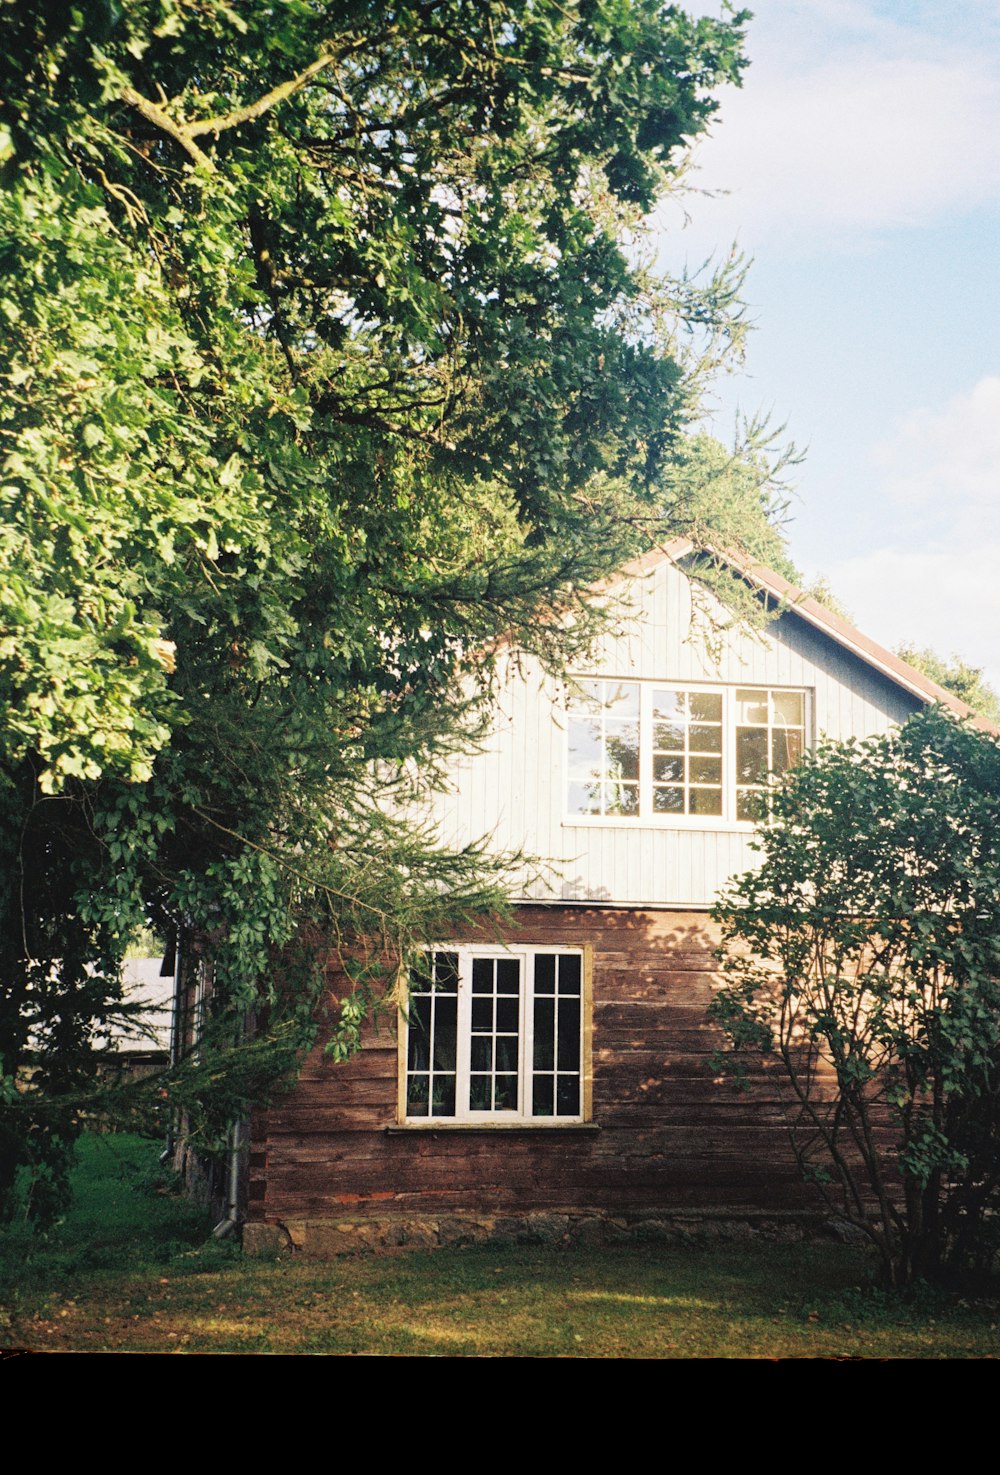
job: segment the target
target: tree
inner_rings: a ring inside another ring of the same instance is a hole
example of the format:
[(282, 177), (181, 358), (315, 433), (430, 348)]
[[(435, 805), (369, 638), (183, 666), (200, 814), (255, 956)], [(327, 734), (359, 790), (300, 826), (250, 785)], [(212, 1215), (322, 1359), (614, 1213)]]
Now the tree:
[(977, 714), (994, 723), (1000, 723), (1000, 697), (985, 680), (983, 669), (971, 666), (955, 654), (947, 661), (928, 648), (908, 644), (897, 646), (896, 654), (964, 702)]
[(997, 1250), (996, 1213), (1000, 1203), (1000, 742), (933, 706), (911, 718), (903, 728), (872, 740), (822, 744), (773, 790), (771, 817), (759, 832), (760, 869), (735, 880), (721, 906), (725, 982), (712, 1006), (734, 1048), (724, 1059), (734, 1068), (747, 1056), (775, 1061), (789, 1093), (791, 1137), (802, 1168), (831, 1202), (873, 1241), (889, 1285), (985, 1270)]
[[(233, 1050), (205, 1085), (209, 1042), (138, 1104), (159, 1111), (186, 1104), (216, 1126), (293, 1061), (309, 1033), (329, 949), (348, 945), (362, 992), (388, 987), (384, 958), (501, 897), (501, 873), (478, 855), (445, 856), (432, 837), (395, 817), (445, 753), (474, 739), (499, 634), (557, 664), (588, 643), (600, 617), (584, 591), (625, 557), (672, 531), (662, 488), (700, 394), (700, 374), (743, 333), (736, 267), (705, 283), (659, 280), (640, 257), (641, 221), (714, 111), (713, 89), (740, 79), (743, 14), (697, 20), (650, 0), (470, 4), (468, 0), (227, 5), (224, 0), (106, 0), (82, 8), (38, 0), (0, 0), (6, 43), (0, 63), (0, 306), (2, 357), (0, 528), (0, 849), (0, 1203), (24, 1163), (57, 1202), (82, 1108), (110, 1101), (93, 1083), (99, 1035), (121, 1011), (119, 962), (136, 926), (197, 938), (212, 957), (216, 1033), (231, 1040), (248, 1010), (259, 1018), (253, 1055)], [(359, 1004), (341, 1018), (342, 1048), (353, 1040)]]
[(842, 603), (834, 593), (827, 580), (822, 576), (809, 583), (799, 582), (805, 594), (814, 599), (826, 609), (852, 625), (854, 622), (854, 615)]

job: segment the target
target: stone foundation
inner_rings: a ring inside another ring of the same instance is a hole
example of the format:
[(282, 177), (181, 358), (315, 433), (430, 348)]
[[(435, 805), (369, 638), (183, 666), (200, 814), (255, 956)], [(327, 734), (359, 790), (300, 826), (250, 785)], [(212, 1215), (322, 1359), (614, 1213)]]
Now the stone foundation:
[(390, 1217), (355, 1219), (299, 1220), (282, 1223), (249, 1223), (243, 1226), (243, 1248), (246, 1255), (263, 1258), (291, 1254), (323, 1259), (339, 1256), (474, 1245), (549, 1245), (555, 1248), (651, 1243), (676, 1244), (760, 1241), (786, 1243), (818, 1238), (852, 1238), (860, 1232), (843, 1222), (814, 1214), (698, 1212), (663, 1214), (645, 1211), (627, 1215), (571, 1211), (535, 1213), (518, 1216), (459, 1215), (415, 1218)]

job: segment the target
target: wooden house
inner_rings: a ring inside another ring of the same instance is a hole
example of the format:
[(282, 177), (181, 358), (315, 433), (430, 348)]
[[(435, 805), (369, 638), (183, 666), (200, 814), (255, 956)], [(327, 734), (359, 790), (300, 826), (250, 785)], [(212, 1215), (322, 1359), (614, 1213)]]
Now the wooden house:
[(680, 542), (629, 565), (606, 593), (616, 601), (614, 626), (565, 681), (556, 681), (531, 660), (509, 654), (489, 743), (456, 765), (452, 790), (436, 802), (442, 842), (458, 846), (488, 835), (495, 848), (539, 858), (524, 868), (509, 928), (441, 939), (412, 977), (410, 1007), (395, 1031), (383, 1025), (348, 1064), (331, 1064), (317, 1049), (293, 1093), (253, 1122), (245, 1245), (254, 1250), (284, 1241), (315, 1254), (366, 1245), (431, 1244), (500, 1236), (587, 1239), (668, 1233), (697, 1224), (779, 1225), (816, 1207), (791, 1158), (780, 1095), (764, 1075), (749, 1096), (716, 1079), (711, 1059), (720, 1042), (706, 1015), (713, 979), (711, 907), (722, 884), (755, 862), (750, 846), (766, 773), (787, 768), (820, 736), (876, 735), (934, 700), (966, 715), (967, 709), (929, 680), (763, 567), (734, 569), (778, 613), (760, 633), (734, 627), (708, 638), (684, 563), (692, 547)]

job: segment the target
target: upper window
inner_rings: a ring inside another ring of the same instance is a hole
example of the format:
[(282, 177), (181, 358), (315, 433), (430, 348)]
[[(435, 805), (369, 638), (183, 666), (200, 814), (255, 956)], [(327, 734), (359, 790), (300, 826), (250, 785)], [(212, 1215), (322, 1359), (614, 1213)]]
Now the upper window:
[(586, 996), (584, 956), (581, 950), (538, 948), (503, 949), (471, 946), (433, 950), (411, 974), (406, 1021), (406, 1066), (403, 1109), (405, 1120), (419, 1122), (429, 1119), (466, 1123), (571, 1122), (585, 1119), (584, 1027)]
[(769, 775), (780, 774), (798, 762), (805, 748), (806, 704), (804, 691), (769, 688), (728, 688), (598, 679), (575, 682), (568, 706), (568, 813), (573, 816), (669, 821), (691, 817), (751, 823), (761, 815)]

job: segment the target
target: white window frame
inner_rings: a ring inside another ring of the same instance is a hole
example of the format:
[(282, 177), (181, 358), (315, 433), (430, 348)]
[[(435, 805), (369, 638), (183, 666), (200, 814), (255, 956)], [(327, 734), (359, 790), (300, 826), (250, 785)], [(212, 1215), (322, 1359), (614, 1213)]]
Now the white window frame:
[[(454, 1115), (408, 1115), (409, 1039), (410, 1017), (407, 1005), (400, 1007), (398, 1030), (398, 1120), (403, 1126), (433, 1130), (466, 1127), (551, 1129), (587, 1123), (592, 1116), (592, 951), (588, 944), (577, 947), (543, 944), (510, 946), (484, 944), (442, 943), (426, 949), (427, 955), (454, 954), (458, 958), (456, 1091)], [(578, 957), (580, 968), (579, 1111), (573, 1114), (533, 1116), (535, 962), (541, 956)], [(472, 964), (477, 959), (512, 959), (520, 963), (518, 1034), (519, 1047), (517, 1109), (472, 1110), (470, 1105), (472, 1040)]]
[[(594, 827), (738, 830), (752, 832), (755, 822), (737, 818), (737, 787), (736, 769), (737, 692), (754, 691), (763, 694), (792, 694), (803, 698), (803, 750), (813, 747), (812, 725), (813, 695), (812, 688), (778, 683), (743, 682), (722, 684), (680, 680), (665, 680), (587, 673), (571, 677), (565, 707), (563, 798), (563, 822), (565, 826)], [(584, 814), (569, 810), (570, 777), (569, 766), (573, 694), (589, 681), (638, 686), (640, 701), (639, 734), (639, 808), (636, 814)], [(722, 696), (722, 814), (716, 815), (653, 811), (653, 718), (654, 692), (675, 691)]]

